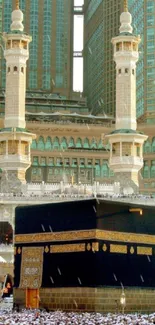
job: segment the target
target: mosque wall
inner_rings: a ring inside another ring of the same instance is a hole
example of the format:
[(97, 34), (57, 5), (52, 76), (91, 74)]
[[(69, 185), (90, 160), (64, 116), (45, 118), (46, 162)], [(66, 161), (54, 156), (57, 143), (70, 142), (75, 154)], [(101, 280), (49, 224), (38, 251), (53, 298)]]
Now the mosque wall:
[[(27, 181), (36, 183), (44, 181), (46, 183), (59, 182), (62, 180), (71, 182), (73, 175), (74, 183), (93, 183), (95, 181), (102, 183), (114, 183), (114, 172), (109, 167), (108, 161), (109, 157), (109, 146), (104, 139), (104, 135), (112, 131), (112, 128), (100, 125), (97, 126), (92, 124), (87, 125), (72, 124), (61, 124), (57, 125), (50, 123), (31, 123), (30, 121), (26, 123), (29, 130), (37, 134), (37, 139), (33, 141), (31, 150), (32, 164), (27, 173)], [(138, 130), (147, 134), (149, 138), (144, 144), (143, 148), (144, 154), (144, 167), (141, 169), (139, 178), (140, 186), (140, 191), (146, 194), (148, 193), (155, 194), (155, 157), (154, 159), (155, 145), (154, 129), (153, 125), (142, 124), (138, 124)], [(65, 180), (63, 176), (65, 173)]]
[[(122, 288), (109, 288), (105, 287), (99, 288), (80, 288), (75, 287), (71, 288), (40, 288), (40, 299), (39, 308), (45, 308), (51, 310), (78, 311), (97, 312), (101, 312), (105, 313), (110, 312), (122, 312), (122, 307), (120, 303), (120, 300), (122, 292)], [(144, 313), (149, 313), (154, 312), (155, 300), (154, 289), (134, 288), (125, 288), (125, 292), (126, 304), (124, 312), (127, 313), (139, 312)], [(24, 289), (14, 288), (14, 302), (19, 304), (20, 308), (25, 306), (26, 293)]]

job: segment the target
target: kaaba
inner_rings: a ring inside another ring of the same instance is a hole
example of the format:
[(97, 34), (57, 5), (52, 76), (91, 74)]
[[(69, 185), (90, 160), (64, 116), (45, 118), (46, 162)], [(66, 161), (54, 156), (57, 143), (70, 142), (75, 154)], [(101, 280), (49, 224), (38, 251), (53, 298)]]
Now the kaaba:
[(32, 308), (40, 307), (53, 310), (57, 309), (83, 311), (100, 311), (104, 312), (115, 311), (120, 308), (120, 298), (123, 290), (126, 298), (125, 311), (143, 311), (147, 312), (154, 311), (155, 305), (154, 289), (155, 285), (155, 207), (146, 205), (142, 202), (138, 204), (94, 198), (70, 202), (53, 203), (42, 205), (29, 206), (16, 208), (15, 218), (14, 255), (14, 302)]

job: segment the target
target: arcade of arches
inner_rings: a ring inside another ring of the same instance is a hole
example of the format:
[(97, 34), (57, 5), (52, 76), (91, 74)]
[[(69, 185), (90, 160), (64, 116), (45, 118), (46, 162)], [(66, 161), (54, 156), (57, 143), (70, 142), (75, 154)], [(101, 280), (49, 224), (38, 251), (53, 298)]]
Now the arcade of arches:
[[(32, 165), (27, 172), (27, 180), (35, 183), (42, 182), (50, 183), (63, 181), (66, 182), (70, 182), (73, 178), (75, 183), (93, 183), (94, 180), (103, 183), (110, 183), (114, 181), (114, 175), (113, 171), (109, 169), (108, 165), (109, 153), (109, 145), (104, 142), (104, 134), (110, 133), (112, 131), (112, 127), (90, 124), (90, 125), (73, 123), (69, 124), (55, 125), (54, 123), (38, 122), (34, 123), (30, 121), (27, 124), (27, 128), (34, 133), (36, 133), (37, 137), (33, 142), (31, 147)], [(144, 145), (144, 167), (141, 171), (140, 184), (141, 189), (146, 193), (155, 192), (155, 139), (153, 126), (140, 124), (138, 127), (139, 131), (143, 132), (149, 136)]]

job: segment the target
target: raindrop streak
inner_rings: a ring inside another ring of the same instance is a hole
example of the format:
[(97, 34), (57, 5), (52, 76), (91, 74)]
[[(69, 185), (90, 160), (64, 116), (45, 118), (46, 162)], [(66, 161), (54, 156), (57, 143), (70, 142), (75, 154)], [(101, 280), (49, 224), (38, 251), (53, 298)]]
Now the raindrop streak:
[(93, 253), (95, 253), (95, 251), (93, 247), (92, 248)]
[(116, 282), (117, 280), (117, 278), (115, 274), (113, 272), (113, 275)]
[(59, 268), (57, 268), (59, 275), (61, 275), (61, 272)]
[(50, 281), (51, 279), (52, 284), (54, 284), (54, 281), (51, 275), (50, 277)]
[(42, 229), (45, 233), (45, 229), (43, 224), (41, 224)]
[(78, 305), (76, 301), (74, 300), (73, 299), (74, 304), (76, 307), (77, 309), (78, 307)]
[(144, 279), (142, 275), (140, 275), (141, 281), (144, 282)]
[(80, 278), (78, 276), (78, 281), (80, 285), (82, 284)]
[(150, 258), (151, 257), (147, 256), (148, 261), (151, 262)]
[(48, 36), (48, 39), (51, 43), (51, 39), (49, 35), (46, 36)]
[(124, 289), (124, 287), (121, 281), (120, 284), (122, 288), (123, 291)]
[(100, 200), (99, 202), (98, 198), (96, 198), (97, 203), (100, 204)]
[(94, 205), (93, 208), (96, 214), (96, 209)]
[(55, 87), (55, 82), (52, 78), (52, 82)]
[(49, 224), (49, 228), (52, 233), (53, 231), (50, 225)]
[(92, 51), (90, 47), (88, 47), (89, 52), (92, 56)]
[(89, 125), (87, 123), (87, 128), (90, 129)]

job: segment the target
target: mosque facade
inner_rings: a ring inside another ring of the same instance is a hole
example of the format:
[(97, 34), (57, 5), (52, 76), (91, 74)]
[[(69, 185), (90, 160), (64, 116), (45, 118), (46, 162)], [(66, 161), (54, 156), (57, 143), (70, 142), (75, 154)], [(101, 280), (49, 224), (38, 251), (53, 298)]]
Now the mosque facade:
[[(101, 311), (115, 311), (120, 294), (125, 307), (125, 300), (124, 286), (129, 288), (127, 292), (129, 302), (127, 306), (129, 311), (133, 311), (137, 308), (142, 311), (146, 310), (145, 300), (150, 311), (155, 307), (148, 303), (154, 286), (154, 270), (155, 266), (154, 253), (154, 229), (152, 222), (154, 208), (148, 204), (148, 207), (135, 201), (128, 204), (125, 197), (125, 203), (113, 203), (109, 200), (77, 200), (60, 204), (30, 206), (16, 209), (15, 228), (15, 287), (14, 291), (15, 303), (25, 304), (29, 308), (38, 308), (39, 304), (43, 307), (53, 309)], [(138, 58), (138, 49), (139, 37), (132, 35), (131, 16), (126, 7), (125, 7), (120, 19), (121, 20), (120, 35), (112, 40), (114, 47), (114, 57), (117, 64), (117, 106), (115, 130), (105, 136), (102, 132), (102, 139), (108, 139), (110, 144), (110, 153), (109, 166), (114, 170), (120, 185), (122, 194), (136, 194), (139, 187), (138, 174), (143, 165), (143, 143), (148, 138), (137, 130), (135, 110), (135, 86), (136, 62)], [(141, 298), (135, 305), (135, 299), (139, 294), (139, 287), (143, 287)], [(76, 150), (73, 142), (69, 150)], [(102, 150), (109, 150), (105, 143)], [(74, 190), (74, 174), (71, 183)], [(110, 292), (113, 298), (107, 300), (107, 294), (110, 298)], [(70, 165), (70, 161), (65, 161), (66, 165)], [(148, 264), (152, 261), (148, 272)], [(138, 222), (141, 216), (143, 222)], [(106, 286), (114, 288), (109, 290)], [(32, 199), (28, 202), (32, 205)], [(124, 191), (127, 185), (127, 192)]]

